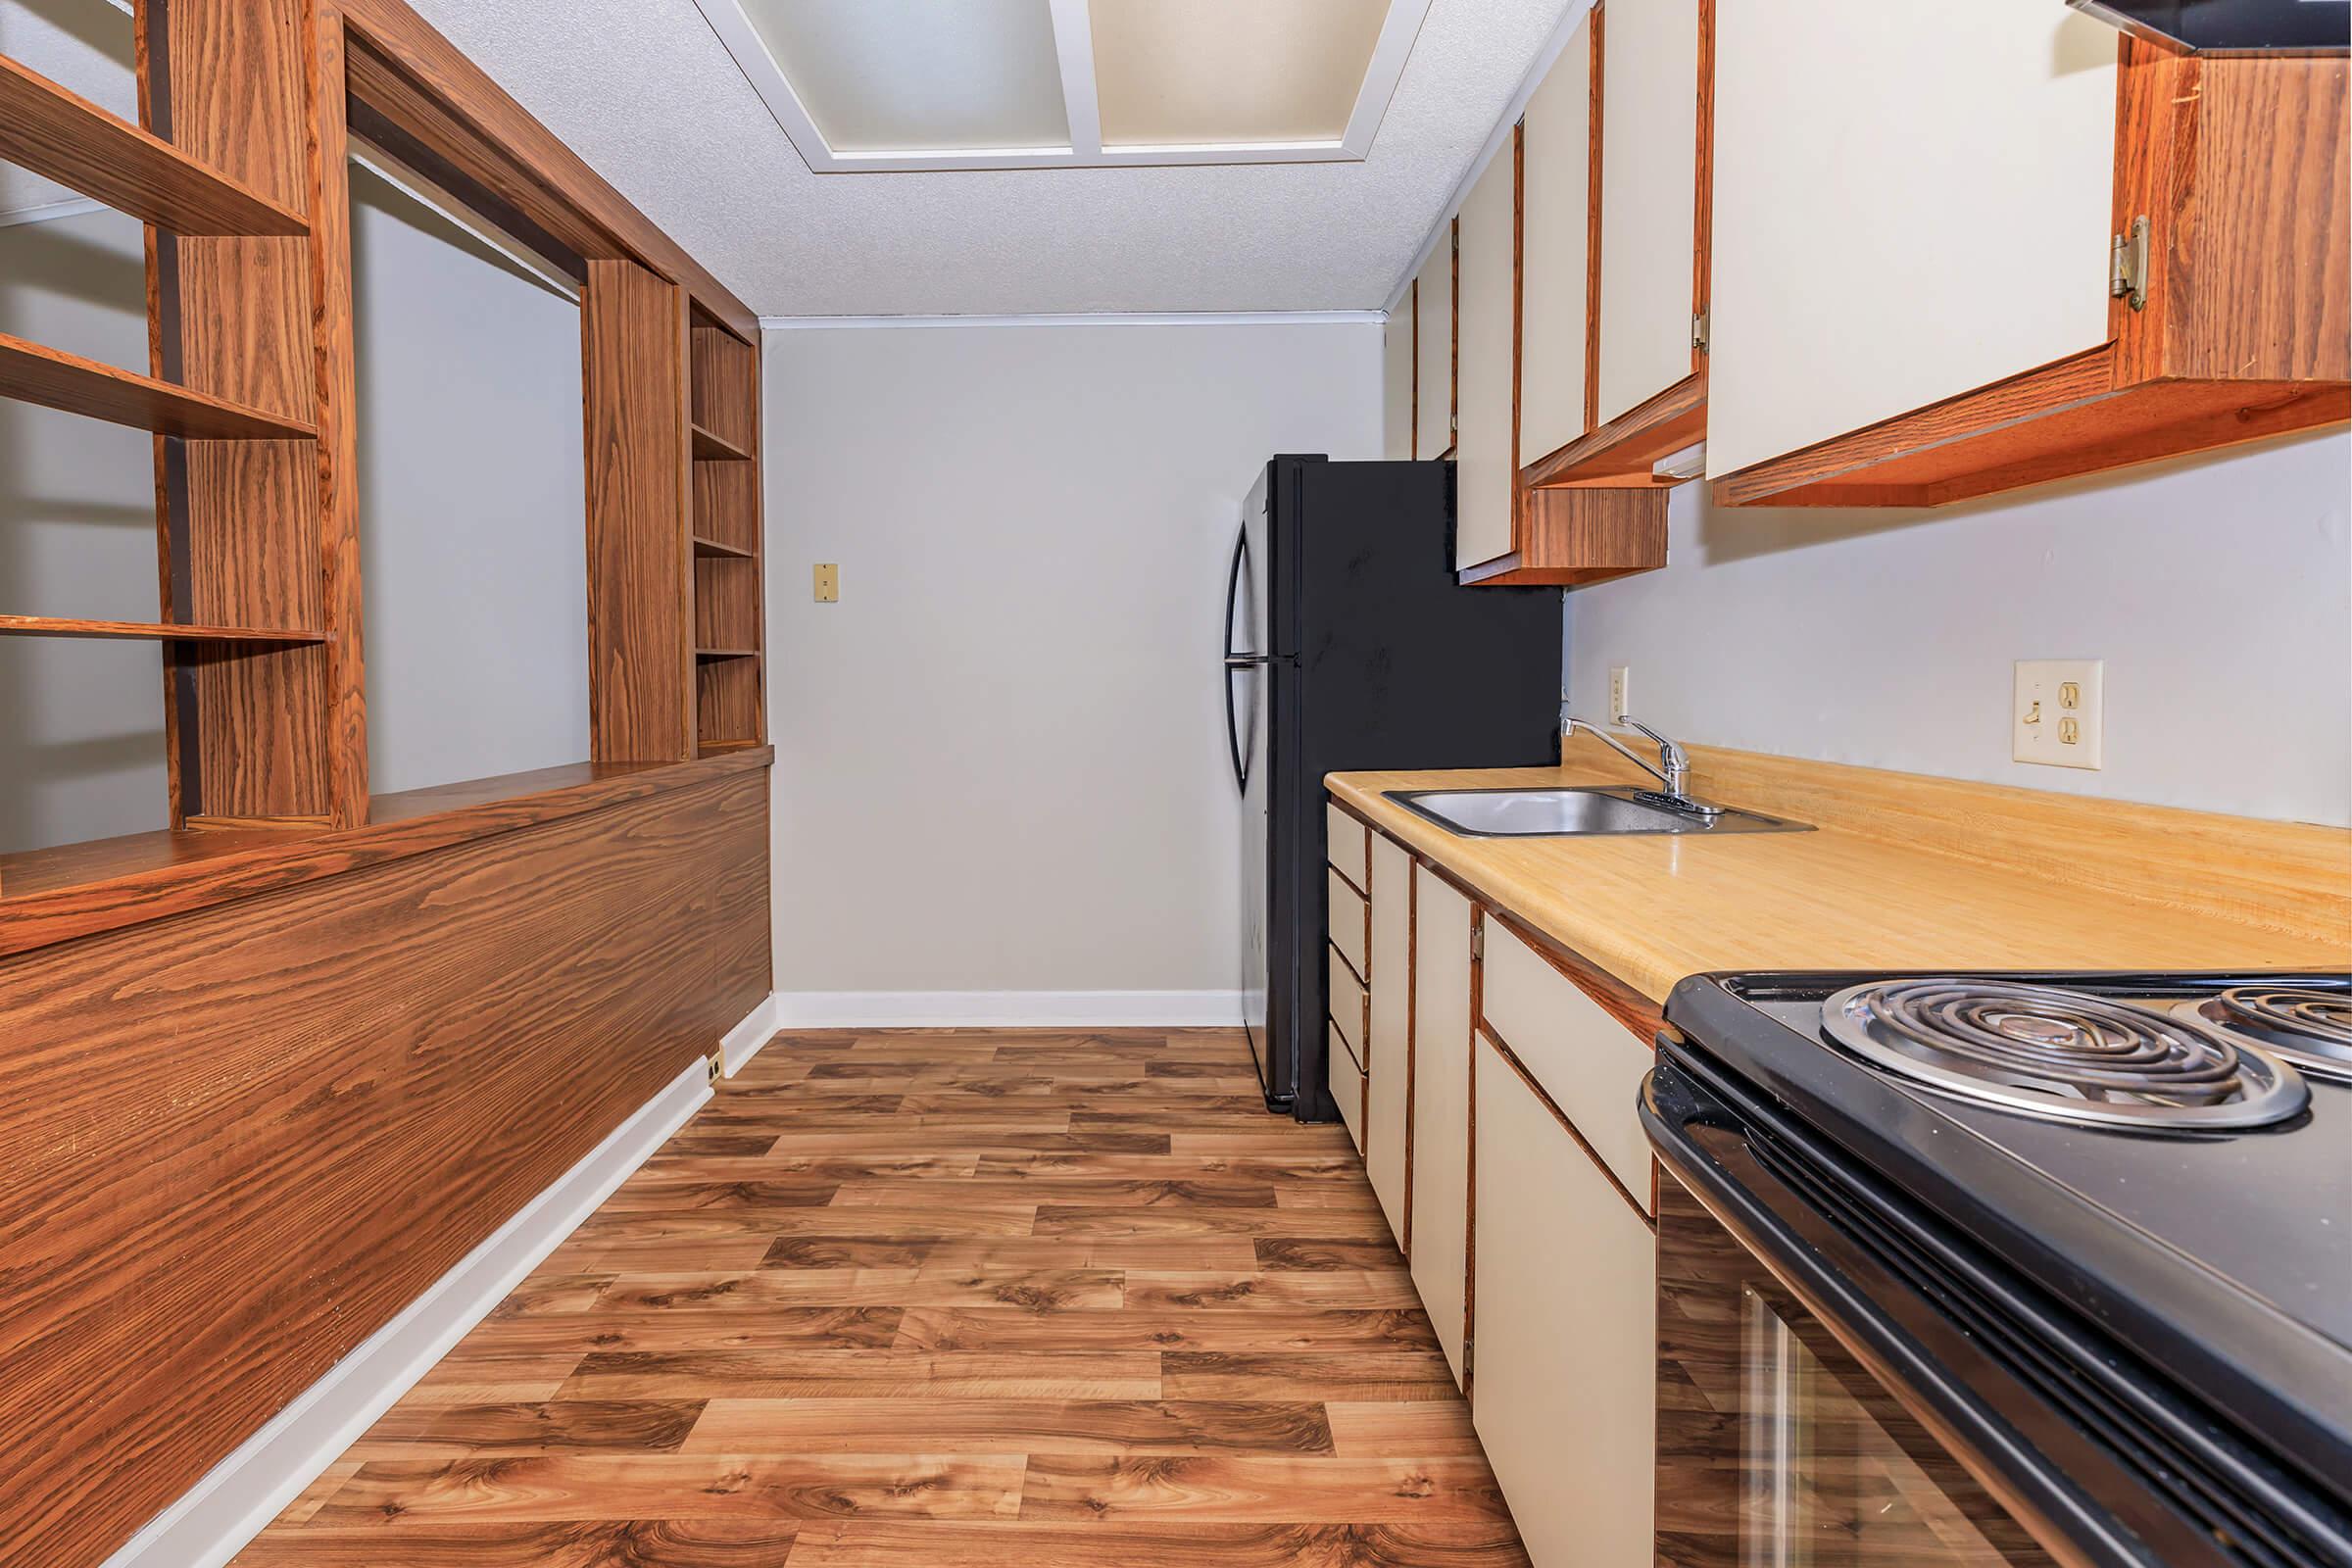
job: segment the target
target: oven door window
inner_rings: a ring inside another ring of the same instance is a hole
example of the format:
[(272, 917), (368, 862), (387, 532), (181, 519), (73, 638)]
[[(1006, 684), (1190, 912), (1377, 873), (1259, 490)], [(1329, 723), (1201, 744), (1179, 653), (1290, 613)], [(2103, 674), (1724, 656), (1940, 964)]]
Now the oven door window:
[(2045, 1568), (2054, 1561), (1961, 1464), (1677, 1184), (1661, 1181), (1659, 1215), (1658, 1561), (1682, 1568)]

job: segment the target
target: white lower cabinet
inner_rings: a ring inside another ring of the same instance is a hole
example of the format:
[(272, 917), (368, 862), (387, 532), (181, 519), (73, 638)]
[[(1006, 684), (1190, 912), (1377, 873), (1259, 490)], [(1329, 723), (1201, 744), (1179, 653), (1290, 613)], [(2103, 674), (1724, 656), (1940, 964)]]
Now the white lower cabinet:
[(1411, 1275), (1457, 1383), (1462, 1381), (1466, 1284), (1469, 1150), (1469, 1078), (1472, 906), (1467, 899), (1428, 870), (1416, 866), (1414, 1045), (1412, 1083)]
[(1365, 1079), (1348, 1044), (1335, 1023), (1328, 1027), (1328, 1086), (1339, 1111), (1341, 1120), (1359, 1153), (1364, 1151), (1362, 1106), (1365, 1094)]
[(1415, 872), (1410, 854), (1387, 838), (1375, 835), (1370, 852), (1371, 933), (1369, 1024), (1365, 1065), (1370, 1078), (1363, 1141), (1368, 1178), (1398, 1246), (1404, 1243), (1405, 1108), (1413, 940), (1411, 883)]
[(1654, 1235), (1554, 1114), (1482, 1034), (1476, 1044), (1475, 1380), (1472, 1420), (1537, 1568), (1648, 1568), (1653, 1561), (1653, 1439), (1655, 1420)]

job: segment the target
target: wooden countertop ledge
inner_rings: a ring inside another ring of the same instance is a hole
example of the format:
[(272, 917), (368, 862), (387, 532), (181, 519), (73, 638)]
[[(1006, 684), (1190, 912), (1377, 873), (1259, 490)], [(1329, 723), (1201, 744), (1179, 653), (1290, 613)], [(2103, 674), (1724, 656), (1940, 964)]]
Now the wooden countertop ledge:
[(604, 808), (629, 800), (702, 785), (770, 765), (773, 748), (762, 746), (686, 761), (574, 764), (374, 797), (368, 825), (344, 831), (299, 826), (223, 827), (147, 833), (0, 857), (0, 956), (229, 902)]
[(2344, 968), (2352, 965), (2352, 831), (2176, 809), (1693, 746), (1692, 794), (1814, 825), (1817, 831), (1698, 838), (1667, 836), (1509, 839), (1459, 838), (1382, 797), (1386, 790), (1642, 783), (1648, 780), (1595, 741), (1578, 736), (1560, 768), (1332, 773), (1326, 783), (1337, 802), (1588, 964), (1660, 1003), (1683, 977), (1718, 969)]

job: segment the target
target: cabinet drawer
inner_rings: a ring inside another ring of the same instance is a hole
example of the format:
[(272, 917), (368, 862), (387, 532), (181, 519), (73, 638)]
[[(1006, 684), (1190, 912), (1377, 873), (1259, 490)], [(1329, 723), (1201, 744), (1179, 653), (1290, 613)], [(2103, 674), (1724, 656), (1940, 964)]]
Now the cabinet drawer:
[(1329, 864), (1347, 878), (1356, 890), (1368, 889), (1368, 828), (1361, 822), (1327, 803), (1327, 858)]
[(1534, 1562), (1594, 1568), (1652, 1568), (1655, 1381), (1655, 1238), (1522, 1079), (1483, 1037), (1477, 1044), (1473, 1421)]
[(1651, 1049), (1497, 920), (1486, 921), (1482, 1017), (1494, 1035), (1517, 1055), (1623, 1185), (1645, 1208), (1652, 1202), (1649, 1145), (1639, 1124), (1636, 1108), (1640, 1085), (1654, 1056)]
[(1369, 981), (1369, 912), (1366, 899), (1341, 875), (1336, 867), (1327, 872), (1328, 894), (1328, 931), (1331, 945), (1339, 951), (1359, 978)]
[(1347, 1049), (1358, 1071), (1363, 1070), (1368, 1030), (1368, 994), (1335, 947), (1327, 950), (1329, 977), (1329, 1016), (1334, 1027), (1344, 1039)]
[(1329, 1031), (1328, 1084), (1342, 1121), (1359, 1154), (1363, 1152), (1363, 1112), (1367, 1090), (1366, 1081), (1335, 1025)]

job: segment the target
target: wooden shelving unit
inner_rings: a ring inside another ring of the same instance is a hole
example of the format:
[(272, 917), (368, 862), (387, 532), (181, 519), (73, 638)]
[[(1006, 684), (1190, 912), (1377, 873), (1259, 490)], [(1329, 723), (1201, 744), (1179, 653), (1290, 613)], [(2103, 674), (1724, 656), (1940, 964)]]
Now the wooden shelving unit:
[(762, 744), (764, 736), (762, 525), (760, 472), (759, 360), (755, 348), (698, 309), (690, 312), (688, 326), (691, 403), (694, 707), (697, 754), (708, 757)]
[(312, 424), (58, 350), (0, 332), (0, 395), (122, 425), (188, 440), (309, 440), (317, 434)]
[(300, 236), (310, 231), (303, 215), (190, 156), (169, 142), (76, 95), (5, 56), (0, 54), (0, 157), (63, 183), (119, 210), (183, 236)]

